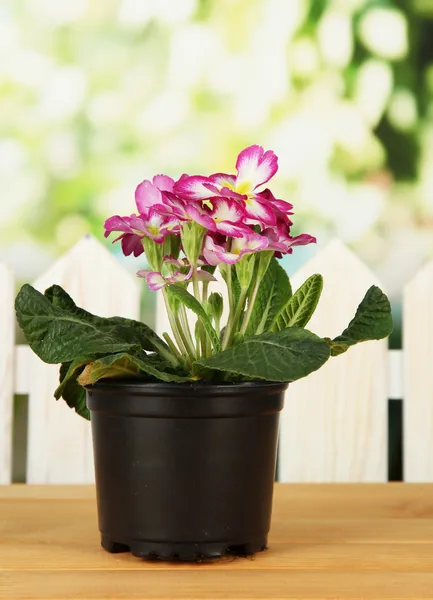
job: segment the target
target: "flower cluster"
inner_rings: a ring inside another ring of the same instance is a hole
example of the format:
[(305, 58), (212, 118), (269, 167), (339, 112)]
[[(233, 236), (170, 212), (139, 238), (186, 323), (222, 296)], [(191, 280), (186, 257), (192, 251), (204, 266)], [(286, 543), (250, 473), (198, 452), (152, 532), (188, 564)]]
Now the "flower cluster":
[[(121, 241), (123, 254), (138, 256), (145, 251), (152, 270), (139, 271), (139, 276), (145, 277), (150, 288), (156, 290), (170, 284), (187, 282), (193, 277), (198, 280), (208, 281), (213, 279), (212, 273), (202, 267), (233, 265), (246, 255), (263, 251), (272, 251), (277, 258), (292, 251), (292, 246), (309, 244), (316, 241), (314, 237), (304, 234), (293, 237), (290, 233), (292, 205), (275, 197), (269, 189), (263, 187), (278, 170), (278, 160), (273, 151), (265, 151), (261, 146), (253, 145), (243, 150), (238, 156), (236, 163), (237, 174), (216, 173), (207, 177), (183, 175), (176, 181), (166, 175), (156, 175), (152, 181), (145, 180), (137, 186), (135, 197), (138, 213), (130, 216), (113, 216), (105, 222), (105, 237), (114, 232), (121, 233), (114, 241)], [(179, 260), (179, 252), (182, 248), (186, 257)], [(177, 244), (173, 238), (178, 238)]]
[[(55, 285), (42, 294), (30, 286), (23, 287), (15, 303), (18, 319), (32, 348), (48, 363), (61, 362), (61, 383), (55, 394), (57, 399), (60, 395), (81, 414), (87, 416), (79, 386), (93, 385), (100, 379), (137, 376), (143, 380), (181, 383), (202, 380), (224, 384), (259, 380), (280, 382), (293, 382), (320, 368), (331, 355), (337, 356), (358, 342), (386, 337), (392, 330), (392, 320), (388, 298), (375, 285), (369, 289), (348, 327), (336, 338), (321, 338), (305, 328), (316, 308), (323, 286), (322, 276), (314, 273), (293, 294), (289, 279), (277, 258), (292, 252), (293, 246), (316, 242), (311, 235), (291, 236), (292, 205), (275, 197), (266, 185), (278, 168), (276, 154), (255, 145), (240, 152), (236, 164), (237, 175), (217, 173), (208, 177), (183, 175), (176, 181), (165, 175), (157, 175), (150, 181), (145, 180), (136, 189), (137, 214), (112, 217), (105, 222), (106, 236), (115, 231), (125, 254), (139, 256), (144, 252), (151, 268), (137, 272), (153, 290), (161, 290), (171, 330), (162, 333), (162, 339), (146, 325), (127, 319), (102, 319), (82, 310), (80, 319), (76, 318), (77, 307), (65, 291)], [(53, 323), (58, 323), (60, 311), (69, 325), (54, 338), (49, 334)], [(228, 293), (209, 289), (218, 268)], [(90, 322), (93, 328), (91, 339), (86, 334)], [(95, 317), (100, 326), (94, 327)]]

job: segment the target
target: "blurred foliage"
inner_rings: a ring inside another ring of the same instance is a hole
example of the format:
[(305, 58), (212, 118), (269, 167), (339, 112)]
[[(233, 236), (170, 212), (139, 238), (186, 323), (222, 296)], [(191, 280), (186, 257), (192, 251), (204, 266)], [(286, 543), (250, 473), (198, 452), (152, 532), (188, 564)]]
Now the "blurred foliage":
[[(260, 143), (275, 150), (281, 162), (273, 191), (294, 203), (297, 214), (295, 231), (310, 230), (322, 242), (335, 235), (351, 245), (395, 293), (433, 251), (431, 231), (433, 217), (433, 4), (432, 0), (182, 0), (3, 0), (0, 9), (0, 166), (4, 192), (0, 217), (0, 258), (12, 263), (21, 279), (31, 279), (89, 230), (102, 240), (102, 223), (110, 214), (134, 212), (133, 191), (138, 182), (160, 171), (172, 174), (232, 170), (238, 150), (251, 143)], [(290, 258), (289, 272), (308, 255), (301, 249)], [(127, 268), (136, 269), (138, 265), (126, 260)], [(400, 265), (403, 252), (406, 266)]]

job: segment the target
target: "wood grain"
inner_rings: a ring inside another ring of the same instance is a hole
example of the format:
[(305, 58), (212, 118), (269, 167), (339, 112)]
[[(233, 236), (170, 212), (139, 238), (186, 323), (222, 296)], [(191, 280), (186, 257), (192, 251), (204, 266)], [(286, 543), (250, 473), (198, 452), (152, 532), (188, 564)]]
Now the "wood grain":
[(433, 573), (403, 572), (365, 572), (361, 574), (344, 571), (323, 572), (309, 571), (288, 572), (263, 569), (246, 573), (228, 569), (216, 573), (196, 567), (189, 571), (172, 571), (163, 575), (155, 571), (56, 571), (18, 573), (14, 572), (0, 573), (0, 600), (18, 599), (61, 600), (103, 600), (119, 598), (126, 600), (140, 599), (169, 600), (181, 599), (188, 600), (198, 599), (205, 600), (270, 599), (274, 600), (289, 599), (393, 599), (433, 599)]
[(14, 280), (11, 270), (5, 265), (0, 263), (0, 485), (11, 482), (12, 458), (12, 429), (14, 369), (14, 347), (15, 331), (14, 298)]
[[(347, 354), (331, 359), (317, 372), (289, 386), (286, 396), (286, 404), (282, 414), (279, 462), (279, 480), (287, 482), (384, 482), (387, 478), (387, 414), (388, 362), (386, 341), (364, 343), (350, 349)], [(334, 241), (321, 250), (292, 277), (292, 285), (295, 290), (312, 274), (321, 273), (324, 277), (323, 293), (316, 311), (307, 328), (322, 336), (334, 337), (340, 334), (354, 316), (357, 307), (370, 286), (379, 282), (360, 260), (339, 241)]]
[(405, 286), (403, 301), (404, 377), (404, 458), (404, 479), (411, 482), (422, 482), (433, 481), (433, 321), (433, 259)]
[[(94, 472), (90, 423), (78, 417), (63, 401), (55, 401), (53, 393), (58, 384), (58, 366), (44, 364), (32, 352), (28, 357), (26, 366), (29, 397), (27, 483), (91, 483), (94, 479)], [(73, 298), (77, 304), (95, 314), (106, 317), (117, 315), (132, 318), (139, 317), (140, 289), (135, 276), (127, 272), (113, 256), (94, 237), (86, 236), (64, 255), (45, 273), (35, 283), (35, 287), (42, 291), (54, 284), (61, 285)]]
[(252, 558), (232, 558), (195, 564), (144, 561), (129, 554), (110, 555), (100, 548), (94, 488), (89, 486), (0, 486), (0, 599), (123, 599), (149, 598), (156, 599), (266, 599), (278, 600), (283, 598), (316, 599), (382, 599), (433, 598), (433, 485), (402, 484), (358, 485), (292, 485), (276, 484), (269, 550)]

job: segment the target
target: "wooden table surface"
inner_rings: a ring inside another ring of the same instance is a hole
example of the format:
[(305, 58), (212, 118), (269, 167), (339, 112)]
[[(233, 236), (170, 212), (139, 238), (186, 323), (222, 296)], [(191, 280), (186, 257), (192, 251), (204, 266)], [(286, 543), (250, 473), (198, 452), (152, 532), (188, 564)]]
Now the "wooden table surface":
[(362, 599), (433, 598), (433, 485), (393, 484), (375, 485), (276, 485), (270, 550), (249, 559), (241, 558), (198, 564), (146, 562), (129, 554), (110, 555), (99, 547), (94, 488), (74, 486), (22, 486), (0, 487), (0, 599), (152, 599), (279, 599), (286, 598), (309, 599)]

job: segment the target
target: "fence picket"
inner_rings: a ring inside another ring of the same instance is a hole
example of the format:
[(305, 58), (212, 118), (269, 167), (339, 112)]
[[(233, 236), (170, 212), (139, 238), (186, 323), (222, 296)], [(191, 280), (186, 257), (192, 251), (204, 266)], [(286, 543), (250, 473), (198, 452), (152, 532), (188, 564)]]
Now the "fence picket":
[(14, 381), (14, 334), (15, 330), (14, 303), (14, 279), (12, 273), (6, 265), (0, 264), (0, 390), (0, 484), (10, 483), (12, 466), (12, 428)]
[[(27, 363), (29, 395), (28, 453), (27, 468), (27, 482), (32, 483), (84, 483), (93, 481), (93, 462), (91, 448), (91, 436), (89, 423), (79, 417), (62, 401), (56, 402), (53, 398), (53, 392), (58, 382), (58, 366), (44, 365), (33, 353), (26, 356)], [(118, 315), (135, 319), (139, 316), (140, 290), (138, 283), (98, 241), (89, 235), (80, 241), (35, 282), (35, 287), (41, 291), (55, 283), (60, 285), (71, 295), (78, 305), (101, 316), (111, 316)]]
[(433, 482), (433, 374), (432, 370), (433, 360), (433, 261), (430, 261), (404, 288), (403, 306), (404, 378), (404, 477), (407, 482)]
[[(286, 395), (286, 406), (282, 414), (279, 462), (279, 477), (282, 481), (305, 482), (362, 482), (385, 481), (387, 477), (387, 372), (388, 362), (386, 341), (359, 344), (346, 354), (332, 359), (319, 371), (291, 385)], [(312, 273), (321, 273), (324, 277), (324, 291), (317, 310), (307, 327), (319, 335), (333, 337), (339, 334), (347, 326), (367, 288), (376, 282), (372, 273), (341, 242), (333, 241), (301, 268), (292, 279), (294, 290)]]
[[(404, 476), (406, 481), (433, 481), (433, 382), (430, 367), (433, 361), (433, 260), (422, 269), (406, 287), (404, 293), (404, 351), (387, 351), (387, 341), (362, 344), (343, 356), (333, 359), (320, 371), (290, 386), (282, 416), (279, 461), (279, 478), (283, 481), (385, 481), (387, 466), (387, 398), (404, 398)], [(58, 367), (43, 364), (26, 346), (14, 346), (14, 283), (12, 272), (0, 263), (0, 335), (2, 342), (0, 353), (0, 484), (11, 480), (11, 454), (13, 393), (29, 394), (28, 457), (28, 483), (84, 483), (93, 481), (93, 465), (89, 424), (75, 415), (62, 401), (56, 403), (52, 396), (58, 377)], [(54, 283), (62, 285), (80, 305), (90, 311), (104, 316), (119, 315), (135, 318), (139, 317), (140, 285), (101, 244), (91, 237), (85, 237), (34, 283), (42, 291)], [(325, 279), (324, 292), (317, 312), (307, 327), (323, 336), (337, 336), (350, 320), (366, 290), (376, 278), (342, 243), (335, 241), (323, 249), (291, 279), (295, 289), (312, 273), (321, 272)], [(157, 329), (169, 329), (160, 296), (157, 302)], [(226, 293), (221, 281), (210, 288)]]

